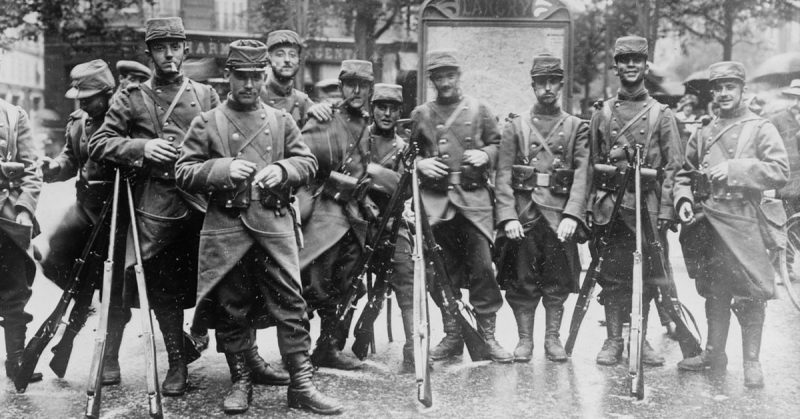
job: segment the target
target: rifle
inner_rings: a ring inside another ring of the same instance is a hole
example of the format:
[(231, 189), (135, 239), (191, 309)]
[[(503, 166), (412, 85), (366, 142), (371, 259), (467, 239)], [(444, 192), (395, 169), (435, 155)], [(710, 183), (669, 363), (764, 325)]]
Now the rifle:
[[(100, 233), (105, 226), (107, 216), (111, 206), (111, 199), (106, 199), (98, 221), (93, 228), (88, 242), (85, 246), (80, 257), (74, 261), (69, 277), (70, 281), (65, 288), (54, 310), (38, 329), (36, 333), (27, 344), (22, 356), (22, 361), (15, 379), (16, 391), (24, 393), (43, 351), (55, 335), (72, 300), (76, 300), (71, 312), (68, 324), (60, 343), (52, 349), (56, 354), (50, 365), (52, 366), (58, 360), (59, 371), (55, 371), (59, 377), (63, 377), (72, 348), (72, 341), (85, 322), (90, 310), (91, 301), (94, 291), (94, 281), (88, 278), (84, 278), (84, 268), (90, 256), (95, 255), (94, 246)], [(66, 337), (71, 336), (71, 341)]]
[[(636, 250), (633, 254), (633, 272), (629, 343), (629, 364), (628, 369), (630, 394), (640, 400), (644, 398), (644, 378), (643, 373), (642, 350), (644, 341), (643, 318), (643, 295), (644, 285), (643, 281), (642, 238), (642, 211), (641, 170), (641, 146), (637, 144), (635, 148), (633, 169), (634, 173), (635, 197)], [(647, 211), (646, 205), (643, 210)]]
[[(413, 296), (413, 304), (414, 348), (415, 377), (417, 385), (417, 398), (425, 407), (431, 407), (433, 402), (430, 379), (430, 359), (428, 355), (430, 343), (430, 327), (427, 295), (426, 272), (426, 266), (423, 247), (423, 231), (422, 224), (418, 219), (415, 225), (415, 230), (413, 254), (414, 267)], [(414, 207), (421, 211), (422, 207), (419, 190), (419, 181), (415, 161), (412, 172), (412, 191)]]

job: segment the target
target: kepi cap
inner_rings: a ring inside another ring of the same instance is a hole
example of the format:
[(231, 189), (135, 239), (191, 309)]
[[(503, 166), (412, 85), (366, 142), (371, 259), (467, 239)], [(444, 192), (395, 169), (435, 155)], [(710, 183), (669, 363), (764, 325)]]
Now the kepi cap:
[(69, 90), (65, 93), (65, 97), (69, 99), (84, 99), (105, 91), (110, 91), (114, 89), (116, 85), (114, 78), (107, 64), (103, 60), (97, 59), (89, 62), (78, 64), (70, 71), (71, 85)]
[(260, 41), (248, 39), (234, 41), (230, 44), (226, 61), (226, 67), (232, 70), (241, 71), (265, 71), (268, 64), (268, 53), (266, 45)]
[(296, 46), (300, 50), (302, 50), (302, 42), (300, 36), (295, 32), (291, 30), (276, 30), (268, 33), (266, 44), (268, 51), (269, 51), (278, 46), (285, 45)]
[(793, 79), (790, 84), (789, 88), (785, 89), (781, 92), (783, 95), (800, 97), (800, 79)]
[(722, 61), (709, 65), (709, 81), (711, 82), (722, 79), (732, 79), (744, 83), (746, 78), (744, 65), (740, 62), (734, 61)]
[(623, 55), (628, 55), (633, 54), (648, 57), (648, 43), (645, 38), (637, 36), (623, 36), (616, 40), (614, 48), (614, 58)]
[(378, 83), (374, 85), (372, 99), (371, 97), (371, 102), (377, 102), (381, 101), (401, 103), (403, 102), (402, 93), (402, 86), (395, 84)]
[(564, 71), (562, 67), (560, 58), (547, 54), (542, 54), (534, 57), (532, 67), (530, 73), (531, 77), (548, 76), (556, 76), (563, 77)]
[(121, 60), (116, 63), (116, 68), (119, 73), (123, 75), (131, 74), (143, 77), (149, 79), (152, 75), (151, 70), (146, 66), (136, 61), (126, 60)]
[(360, 60), (344, 60), (341, 64), (341, 69), (339, 75), (340, 80), (353, 78), (366, 80), (371, 82), (374, 81), (373, 68), (372, 62)]
[(179, 17), (168, 17), (164, 18), (154, 18), (146, 20), (146, 27), (145, 42), (148, 42), (161, 39), (177, 39), (186, 40), (186, 35), (182, 19)]
[(431, 72), (440, 68), (461, 68), (455, 56), (455, 50), (432, 50), (427, 53), (426, 60), (426, 71)]

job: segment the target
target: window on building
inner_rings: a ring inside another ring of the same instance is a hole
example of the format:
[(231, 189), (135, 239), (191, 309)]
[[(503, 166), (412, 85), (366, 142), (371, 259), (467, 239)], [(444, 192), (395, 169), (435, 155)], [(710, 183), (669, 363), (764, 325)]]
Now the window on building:
[(33, 110), (37, 111), (41, 109), (42, 98), (37, 96), (32, 98), (32, 110)]
[(215, 0), (215, 7), (217, 23), (217, 29), (224, 31), (243, 32), (247, 32), (248, 0)]
[(12, 105), (19, 105), (21, 98), (19, 95), (12, 95), (11, 97), (11, 101), (10, 101)]
[(180, 16), (181, 4), (181, 0), (156, 0), (151, 6), (145, 1), (145, 7), (146, 15), (150, 17)]

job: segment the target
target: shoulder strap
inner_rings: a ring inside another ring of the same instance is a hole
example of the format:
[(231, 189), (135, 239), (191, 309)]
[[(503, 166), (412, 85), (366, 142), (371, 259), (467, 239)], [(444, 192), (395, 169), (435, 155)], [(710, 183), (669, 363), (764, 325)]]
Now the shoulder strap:
[(757, 129), (759, 129), (767, 120), (752, 119), (749, 121), (756, 121), (752, 123), (744, 123), (744, 125), (737, 140), (737, 147), (733, 158), (740, 158), (745, 148), (752, 140)]
[[(272, 128), (272, 139), (273, 147), (274, 151), (272, 155), (275, 156), (278, 154), (278, 149), (276, 148), (283, 140), (283, 125), (277, 116), (283, 116), (283, 111), (275, 109), (270, 109), (268, 106), (262, 103), (262, 108), (266, 112), (268, 116), (267, 121), (268, 125)], [(272, 110), (276, 110), (278, 112), (271, 112)]]
[(523, 142), (522, 147), (525, 165), (529, 164), (530, 156), (530, 127), (525, 117), (522, 114), (520, 117), (520, 127), (521, 135)]
[[(720, 138), (726, 133), (733, 128), (746, 123), (750, 121), (754, 121), (758, 118), (748, 118), (729, 125), (724, 128), (717, 133), (711, 140), (702, 147), (698, 147), (698, 157), (702, 159), (703, 153), (704, 155), (706, 149), (708, 149), (717, 143)], [(721, 146), (721, 149), (730, 159), (731, 157), (725, 148)], [(698, 135), (700, 140), (702, 140), (702, 136), (698, 130)], [(742, 138), (741, 132), (739, 138)], [(737, 141), (737, 149), (738, 147), (738, 139)]]
[[(159, 137), (163, 137), (162, 131), (164, 122), (165, 124), (170, 118), (177, 104), (180, 100), (182, 95), (190, 83), (190, 79), (184, 77), (184, 81), (172, 101), (167, 107), (167, 111), (162, 118), (158, 118), (158, 114), (155, 109), (155, 103), (159, 103), (159, 106), (163, 107), (166, 102), (157, 97), (153, 91), (151, 85), (151, 79), (148, 80), (140, 85), (140, 90), (144, 93), (143, 98), (146, 106), (153, 119), (154, 125), (158, 126), (156, 129)], [(185, 131), (186, 127), (174, 120), (173, 122)]]
[(646, 143), (644, 146), (644, 150), (649, 150), (655, 131), (660, 121), (662, 112), (666, 107), (666, 105), (651, 103), (648, 114), (649, 121), (648, 125), (648, 129)]
[(212, 111), (214, 115), (216, 124), (220, 137), (223, 148), (227, 156), (231, 156), (231, 150), (229, 142), (229, 133), (228, 118), (224, 114), (220, 108), (217, 108)]
[[(617, 133), (617, 138), (624, 136), (634, 123), (641, 118), (655, 107), (656, 111), (660, 113), (660, 107), (656, 106), (657, 102), (656, 100), (651, 98), (649, 103), (640, 111), (627, 121)], [(649, 126), (650, 127), (654, 126), (653, 125), (652, 117)], [(610, 130), (609, 133), (610, 136)], [(649, 143), (649, 137), (648, 140)]]
[[(542, 134), (534, 124), (528, 124), (530, 129), (530, 133), (539, 141), (544, 149), (551, 155), (553, 155), (553, 153), (549, 146), (547, 142), (549, 140), (553, 137), (554, 133), (558, 131), (559, 127), (562, 125), (569, 115), (569, 114), (564, 113), (551, 130), (545, 139)], [(525, 120), (526, 124), (529, 121)]]
[(580, 124), (580, 119), (572, 115), (568, 115), (563, 124), (563, 128), (569, 137), (568, 136), (568, 141), (565, 158), (565, 162), (572, 168), (573, 166), (572, 162), (574, 154), (574, 150), (577, 133), (577, 129)]

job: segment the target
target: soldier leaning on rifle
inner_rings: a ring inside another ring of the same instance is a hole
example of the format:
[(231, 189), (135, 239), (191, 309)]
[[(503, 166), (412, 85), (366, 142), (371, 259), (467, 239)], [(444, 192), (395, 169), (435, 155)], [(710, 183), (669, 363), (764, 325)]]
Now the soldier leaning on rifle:
[(148, 67), (136, 61), (126, 60), (121, 60), (116, 63), (116, 68), (119, 74), (118, 81), (120, 90), (126, 89), (131, 84), (138, 84), (143, 83), (152, 77), (152, 72)]
[[(380, 208), (384, 208), (390, 197), (397, 187), (402, 169), (401, 157), (406, 144), (397, 133), (396, 129), (402, 106), (402, 89), (400, 85), (379, 83), (374, 86), (374, 92), (371, 99), (373, 124), (369, 126), (370, 136), (371, 158), (369, 173), (383, 172), (383, 176), (374, 176), (373, 181), (375, 188), (371, 188), (370, 195)], [(414, 367), (413, 344), (413, 262), (411, 258), (412, 248), (408, 229), (402, 224), (399, 229), (391, 261), (393, 268), (392, 275), (387, 279), (395, 293), (397, 302), (400, 307), (406, 341), (403, 347), (403, 368)], [(385, 217), (390, 214), (380, 214)]]
[(210, 293), (219, 304), (216, 328), (218, 351), (225, 353), (233, 384), (223, 403), (226, 414), (248, 410), (253, 380), (248, 360), (254, 350), (255, 335), (251, 319), (259, 312), (267, 311), (277, 323), (279, 349), (292, 375), (287, 400), (290, 407), (302, 408), (325, 414), (341, 413), (339, 402), (320, 394), (312, 383), (312, 369), (308, 354), (310, 346), (309, 327), (305, 301), (302, 297), (299, 274), (295, 214), (291, 206), (291, 190), (310, 181), (317, 169), (317, 161), (300, 139), (300, 131), (289, 114), (266, 106), (257, 95), (264, 82), (268, 48), (257, 40), (239, 40), (230, 45), (225, 71), (231, 90), (228, 100), (215, 109), (195, 118), (187, 135), (177, 167), (177, 182), (189, 192), (210, 193), (210, 203), (201, 234), (199, 299)]
[[(436, 241), (443, 249), (448, 271), (459, 295), (461, 288), (470, 288), (469, 298), (477, 313), (478, 328), (489, 345), (491, 357), (496, 362), (512, 362), (513, 356), (502, 348), (494, 337), (496, 313), (504, 303), (492, 269), (491, 246), (494, 234), (493, 201), (488, 182), (489, 172), (494, 166), (501, 134), (495, 118), (484, 104), (473, 98), (462, 94), (460, 86), (460, 66), (452, 51), (429, 51), (427, 58), (427, 70), (437, 94), (435, 99), (419, 106), (413, 112), (411, 118), (417, 126), (410, 141), (418, 143), (421, 158), (417, 164), (420, 176), (421, 197), (431, 224)], [(445, 337), (429, 354), (434, 361), (462, 354), (464, 343), (457, 319), (442, 309)]]
[[(36, 271), (34, 261), (29, 251), (31, 239), (39, 233), (39, 228), (34, 216), (42, 184), (41, 173), (37, 164), (37, 152), (31, 132), (27, 115), (22, 109), (0, 99), (0, 315), (1, 319), (0, 324), (4, 330), (6, 350), (5, 375), (13, 381), (18, 371), (25, 344), (27, 325), (33, 317), (23, 310), (31, 295), (31, 288)], [(36, 372), (31, 378), (30, 382), (41, 381), (42, 375)]]
[(345, 59), (342, 63), (339, 78), (343, 102), (335, 111), (331, 120), (324, 122), (311, 118), (302, 131), (303, 139), (319, 162), (319, 171), (311, 184), (302, 190), (300, 198), (305, 246), (299, 257), (304, 293), (310, 311), (317, 311), (321, 320), (321, 332), (311, 359), (315, 365), (347, 370), (360, 368), (360, 362), (342, 353), (339, 348), (346, 336), (338, 336), (336, 311), (345, 293), (358, 278), (348, 278), (348, 273), (353, 271), (367, 239), (370, 223), (375, 221), (377, 207), (365, 192), (369, 184), (368, 164), (371, 160), (370, 155), (367, 106), (374, 79), (371, 62)]
[[(61, 182), (78, 175), (76, 182), (76, 203), (67, 212), (49, 239), (49, 252), (41, 262), (44, 275), (63, 288), (69, 285), (71, 269), (76, 259), (80, 257), (96, 223), (101, 222), (100, 217), (104, 204), (113, 190), (114, 170), (106, 164), (89, 159), (88, 141), (102, 124), (115, 88), (115, 82), (111, 71), (103, 60), (99, 59), (76, 65), (71, 72), (71, 86), (64, 97), (80, 101), (80, 109), (72, 113), (66, 128), (65, 144), (61, 153), (53, 159), (44, 157), (42, 167), (45, 182)], [(130, 308), (124, 307), (121, 300), (122, 290), (122, 280), (116, 280), (110, 305), (108, 330), (102, 380), (104, 385), (118, 384), (121, 378), (118, 355), (125, 327), (131, 317)], [(97, 259), (83, 278), (101, 277), (103, 265)], [(121, 262), (114, 265), (116, 278), (121, 278), (125, 268)], [(107, 233), (93, 247), (101, 253), (105, 246), (100, 242), (108, 239)], [(117, 246), (117, 261), (125, 255), (124, 246)]]
[(505, 126), (499, 152), (495, 182), (497, 204), (498, 248), (504, 238), (519, 242), (505, 244), (515, 249), (502, 263), (497, 282), (507, 283), (506, 299), (512, 308), (517, 322), (519, 341), (514, 352), (514, 361), (527, 363), (532, 357), (534, 314), (538, 303), (542, 299), (546, 316), (545, 351), (549, 360), (562, 362), (567, 360), (567, 355), (558, 338), (565, 302), (570, 292), (577, 292), (579, 276), (581, 269), (576, 238), (586, 236), (585, 214), (590, 183), (588, 129), (586, 122), (561, 110), (559, 100), (563, 82), (563, 69), (559, 58), (547, 55), (534, 56), (531, 72), (532, 86), (538, 102), (529, 111), (514, 117)]
[[(671, 111), (651, 98), (644, 86), (644, 77), (647, 71), (648, 46), (646, 39), (635, 36), (627, 36), (617, 39), (614, 50), (615, 70), (621, 84), (617, 97), (605, 101), (602, 108), (593, 115), (590, 124), (590, 144), (592, 155), (594, 184), (589, 202), (593, 224), (607, 228), (605, 244), (595, 240), (598, 252), (604, 259), (599, 282), (603, 289), (599, 299), (605, 309), (607, 338), (595, 361), (602, 365), (613, 365), (619, 362), (623, 350), (622, 323), (631, 306), (633, 253), (635, 249), (635, 195), (632, 187), (625, 192), (618, 218), (610, 220), (620, 179), (618, 169), (627, 165), (636, 145), (642, 146), (643, 166), (658, 169), (661, 178), (643, 179), (643, 199), (651, 216), (652, 228), (658, 230), (662, 245), (666, 250), (666, 231), (674, 226), (674, 214), (671, 197), (673, 175), (680, 166), (680, 140), (675, 120)], [(657, 255), (646, 249), (644, 256), (643, 324), (646, 325), (651, 300), (657, 295), (656, 279), (660, 275), (654, 271), (651, 260)], [(644, 365), (662, 365), (664, 361), (645, 340), (642, 357)]]
[(684, 168), (676, 174), (674, 192), (675, 206), (682, 224), (681, 242), (689, 276), (695, 279), (698, 293), (706, 299), (705, 307), (708, 324), (707, 348), (698, 356), (681, 361), (678, 365), (681, 370), (700, 371), (708, 368), (724, 371), (728, 362), (725, 350), (732, 309), (739, 321), (742, 331), (744, 382), (747, 387), (763, 387), (763, 377), (759, 361), (759, 354), (767, 300), (774, 297), (774, 271), (769, 252), (780, 244), (772, 233), (785, 223), (786, 217), (781, 201), (761, 198), (764, 191), (780, 188), (786, 183), (789, 173), (787, 153), (779, 134), (772, 123), (752, 113), (742, 99), (746, 79), (743, 64), (736, 62), (718, 62), (708, 67), (714, 100), (720, 107), (720, 115), (690, 138), (686, 151)]
[(142, 255), (150, 302), (163, 334), (169, 361), (169, 369), (161, 389), (165, 396), (179, 396), (185, 392), (187, 379), (187, 350), (195, 350), (186, 347), (182, 330), (183, 310), (194, 306), (197, 280), (197, 248), (205, 203), (203, 198), (182, 193), (175, 184), (174, 164), (185, 133), (194, 117), (217, 106), (220, 100), (212, 87), (191, 81), (182, 75), (181, 66), (187, 52), (185, 32), (181, 18), (155, 18), (147, 21), (145, 38), (148, 56), (154, 61), (155, 73), (153, 78), (142, 84), (133, 84), (114, 97), (103, 124), (89, 141), (89, 150), (92, 160), (122, 167), (135, 173), (133, 184)]

